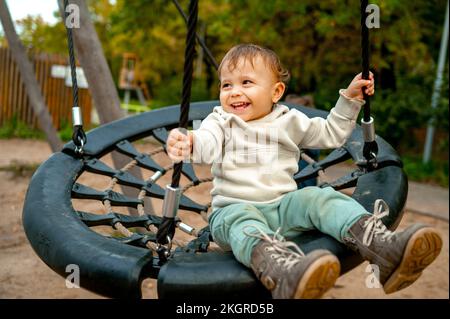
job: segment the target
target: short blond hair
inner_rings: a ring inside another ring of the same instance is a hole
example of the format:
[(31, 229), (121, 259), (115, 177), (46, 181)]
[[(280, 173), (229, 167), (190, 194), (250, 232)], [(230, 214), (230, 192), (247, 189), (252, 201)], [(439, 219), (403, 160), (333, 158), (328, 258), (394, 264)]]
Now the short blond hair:
[(288, 84), (290, 77), (289, 72), (282, 65), (279, 58), (274, 51), (254, 44), (239, 44), (230, 49), (226, 54), (222, 60), (219, 66), (218, 71), (219, 79), (222, 70), (225, 64), (228, 64), (229, 71), (233, 71), (237, 66), (237, 65), (242, 57), (246, 61), (250, 61), (253, 67), (253, 62), (257, 57), (261, 57), (264, 61), (269, 67), (272, 71), (277, 81), (283, 82), (286, 86)]

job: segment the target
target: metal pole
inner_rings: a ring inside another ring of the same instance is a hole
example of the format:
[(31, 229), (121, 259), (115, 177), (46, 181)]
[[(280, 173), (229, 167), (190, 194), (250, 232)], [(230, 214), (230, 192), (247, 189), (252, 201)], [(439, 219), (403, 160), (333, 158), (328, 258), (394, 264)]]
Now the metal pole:
[[(447, 47), (448, 43), (449, 23), (449, 1), (447, 1), (446, 15), (443, 30), (443, 34), (441, 40), (441, 44), (437, 72), (432, 96), (431, 105), (434, 110), (437, 106), (439, 101), (440, 95), (440, 91), (442, 83), (442, 75), (445, 65), (446, 61)], [(434, 134), (433, 118), (431, 118), (428, 124), (426, 135), (426, 139), (423, 156), (423, 163), (427, 163), (430, 159)]]

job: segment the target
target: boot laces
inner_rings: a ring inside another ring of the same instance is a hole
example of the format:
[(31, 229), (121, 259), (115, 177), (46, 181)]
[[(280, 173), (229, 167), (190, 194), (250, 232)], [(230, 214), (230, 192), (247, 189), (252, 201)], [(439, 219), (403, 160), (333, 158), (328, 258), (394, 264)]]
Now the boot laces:
[(383, 241), (388, 240), (390, 241), (394, 233), (388, 230), (381, 220), (384, 217), (389, 215), (389, 208), (385, 201), (381, 199), (377, 199), (374, 204), (374, 211), (373, 215), (366, 220), (363, 226), (365, 230), (363, 237), (363, 244), (369, 247), (374, 237), (381, 236), (379, 239)]
[[(279, 234), (281, 228), (278, 228), (272, 237), (263, 232), (258, 226), (253, 225), (249, 225), (244, 227), (243, 231), (246, 236), (258, 238), (267, 242), (271, 245), (265, 249), (271, 253), (271, 258), (275, 260), (279, 265), (285, 266), (288, 270), (301, 261), (305, 254), (295, 243), (290, 241), (286, 241), (284, 237)], [(257, 230), (257, 233), (250, 233), (245, 230), (249, 228), (253, 228)]]

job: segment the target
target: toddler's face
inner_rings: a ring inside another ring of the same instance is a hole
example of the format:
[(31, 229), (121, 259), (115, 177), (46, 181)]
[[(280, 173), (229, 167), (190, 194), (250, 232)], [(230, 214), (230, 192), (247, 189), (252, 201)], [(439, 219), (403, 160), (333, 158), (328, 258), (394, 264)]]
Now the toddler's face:
[(228, 64), (223, 65), (220, 76), (220, 100), (222, 108), (227, 112), (235, 114), (245, 121), (250, 121), (263, 117), (271, 112), (273, 103), (278, 102), (284, 92), (285, 87), (283, 83), (277, 82), (273, 73), (260, 56), (254, 59), (252, 67), (252, 62), (241, 59), (233, 70), (229, 71)]

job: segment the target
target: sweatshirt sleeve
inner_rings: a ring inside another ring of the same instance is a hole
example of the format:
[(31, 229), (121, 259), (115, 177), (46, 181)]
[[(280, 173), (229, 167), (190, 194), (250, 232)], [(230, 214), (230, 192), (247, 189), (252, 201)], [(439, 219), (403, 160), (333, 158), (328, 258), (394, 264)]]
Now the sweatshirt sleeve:
[(217, 160), (221, 156), (224, 139), (224, 130), (222, 121), (217, 113), (212, 113), (203, 120), (199, 129), (192, 131), (193, 137), (193, 149), (191, 158), (194, 163), (201, 163), (210, 164)]
[(358, 99), (350, 99), (343, 94), (344, 90), (339, 90), (340, 96), (334, 108), (332, 108), (326, 119), (318, 117), (313, 118), (309, 118), (304, 114), (300, 112), (296, 112), (295, 123), (292, 127), (293, 131), (289, 132), (293, 139), (299, 147), (308, 148), (334, 148), (342, 146), (350, 135), (356, 124), (356, 120), (360, 110), (365, 101)]

